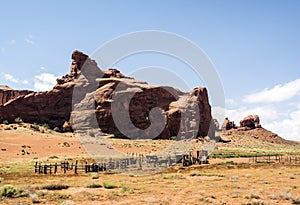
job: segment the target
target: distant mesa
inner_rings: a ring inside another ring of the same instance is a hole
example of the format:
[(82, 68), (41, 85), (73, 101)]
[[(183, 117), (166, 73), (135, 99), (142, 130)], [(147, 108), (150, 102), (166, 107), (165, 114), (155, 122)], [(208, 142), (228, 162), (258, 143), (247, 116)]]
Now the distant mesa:
[[(115, 69), (111, 69), (104, 71), (99, 68), (96, 62), (87, 55), (77, 50), (72, 53), (72, 61), (69, 74), (57, 79), (57, 83), (52, 90), (44, 92), (36, 92), (24, 90), (13, 90), (1, 85), (0, 94), (0, 122), (4, 121), (13, 122), (15, 118), (20, 117), (25, 122), (34, 123), (47, 124), (52, 128), (58, 128), (63, 131), (70, 131), (78, 128), (88, 130), (91, 128), (98, 127), (103, 135), (108, 134), (123, 138), (137, 136), (125, 136), (117, 127), (113, 119), (111, 107), (113, 96), (128, 95), (134, 94), (129, 104), (120, 103), (116, 102), (116, 108), (120, 110), (129, 109), (130, 119), (135, 127), (142, 131), (146, 129), (153, 123), (160, 123), (150, 121), (149, 117), (151, 109), (157, 107), (161, 108), (162, 112), (166, 117), (166, 125), (162, 132), (155, 138), (164, 139), (169, 139), (180, 134), (190, 137), (203, 137), (208, 136), (213, 138), (215, 128), (211, 114), (211, 108), (208, 97), (207, 89), (203, 87), (195, 88), (187, 93), (181, 92), (180, 90), (166, 86), (152, 86), (144, 82), (125, 76), (119, 71)], [(146, 135), (139, 137), (152, 138), (151, 133), (146, 134), (142, 132)], [(196, 106), (200, 109), (198, 114), (192, 107)], [(92, 110), (86, 108), (87, 103), (91, 106)], [(73, 91), (78, 92), (74, 99)], [(132, 133), (132, 135), (136, 135), (139, 133)], [(71, 106), (76, 106), (76, 110)], [(92, 119), (96, 117), (96, 122)], [(197, 124), (195, 119), (199, 119)]]
[(245, 131), (257, 128), (261, 128), (260, 119), (258, 115), (249, 115), (245, 117), (240, 121), (240, 126), (236, 126), (234, 122), (235, 121), (230, 121), (228, 117), (226, 117), (222, 125), (222, 131), (228, 131), (226, 130), (236, 129), (240, 130)]
[(225, 136), (230, 136), (234, 138), (234, 136), (247, 136), (264, 141), (272, 143), (285, 144), (294, 144), (294, 142), (287, 140), (286, 140), (274, 133), (262, 127), (260, 123), (260, 119), (258, 115), (249, 115), (245, 117), (240, 121), (240, 126), (236, 126), (234, 122), (229, 120), (227, 116), (222, 125), (222, 135)]

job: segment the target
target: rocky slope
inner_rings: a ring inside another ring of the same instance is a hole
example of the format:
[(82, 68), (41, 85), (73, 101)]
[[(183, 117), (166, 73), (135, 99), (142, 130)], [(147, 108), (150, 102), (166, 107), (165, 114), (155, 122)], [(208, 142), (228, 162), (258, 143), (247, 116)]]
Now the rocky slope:
[(208, 135), (214, 137), (214, 128), (211, 115), (211, 109), (206, 88), (199, 87), (194, 89), (188, 93), (184, 93), (171, 87), (159, 86), (151, 86), (146, 83), (125, 76), (115, 69), (111, 69), (105, 72), (99, 69), (96, 63), (85, 54), (75, 50), (72, 55), (72, 62), (69, 74), (57, 79), (57, 83), (52, 90), (45, 92), (34, 92), (28, 91), (28, 93), (19, 91), (21, 95), (13, 94), (2, 98), (4, 103), (0, 104), (0, 121), (7, 120), (11, 122), (17, 117), (21, 117), (26, 122), (46, 123), (52, 128), (57, 127), (64, 129), (86, 130), (99, 127), (101, 133), (113, 134), (118, 137), (143, 138), (169, 138), (173, 136), (203, 137)]

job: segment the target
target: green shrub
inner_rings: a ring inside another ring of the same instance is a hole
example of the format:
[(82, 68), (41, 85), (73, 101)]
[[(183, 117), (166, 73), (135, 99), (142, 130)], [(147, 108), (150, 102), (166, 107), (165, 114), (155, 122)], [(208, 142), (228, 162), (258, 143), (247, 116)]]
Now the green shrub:
[(16, 117), (18, 118), (15, 118), (14, 122), (15, 120), (15, 123), (19, 124), (23, 123), (23, 121), (20, 117)]
[(16, 197), (18, 195), (18, 191), (14, 186), (10, 185), (5, 185), (1, 187), (0, 188), (0, 196), (3, 197)]
[(95, 172), (93, 172), (89, 175), (93, 178), (91, 179), (99, 179), (99, 174)]
[(95, 183), (91, 184), (90, 184), (85, 187), (90, 188), (100, 188), (103, 186), (99, 184), (93, 184)]
[(107, 189), (112, 189), (121, 187), (119, 185), (115, 183), (109, 182), (105, 181), (107, 182), (103, 182), (103, 187)]
[(163, 179), (171, 179), (175, 178), (175, 175), (173, 174), (163, 174)]
[(56, 126), (53, 130), (53, 131), (58, 132), (60, 132), (60, 129), (57, 127)]
[(126, 192), (130, 193), (130, 194), (134, 192), (132, 188), (126, 186), (122, 186), (122, 192)]
[(43, 127), (46, 129), (50, 129), (49, 125), (45, 123), (44, 122)]
[(91, 131), (89, 133), (90, 138), (91, 137), (95, 137), (95, 133)]
[(39, 125), (36, 123), (32, 124), (31, 123), (30, 128), (31, 128), (35, 130), (36, 131), (40, 131)]
[(56, 184), (52, 184), (50, 185), (46, 185), (42, 187), (42, 189), (53, 190), (58, 190), (67, 189), (70, 187), (68, 185)]
[(5, 121), (4, 119), (3, 124), (7, 124), (6, 125), (10, 123), (6, 120)]
[(59, 159), (59, 157), (57, 156), (50, 156), (47, 158), (52, 159)]

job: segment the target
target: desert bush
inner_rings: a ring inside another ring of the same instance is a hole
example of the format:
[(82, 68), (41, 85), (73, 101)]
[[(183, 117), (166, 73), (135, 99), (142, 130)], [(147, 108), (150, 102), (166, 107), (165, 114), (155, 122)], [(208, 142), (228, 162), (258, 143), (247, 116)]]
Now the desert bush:
[(36, 131), (40, 131), (39, 125), (36, 123), (32, 124), (31, 123), (30, 128), (31, 128), (35, 130)]
[(67, 142), (63, 142), (63, 146), (68, 147), (70, 147), (70, 144)]
[(6, 127), (6, 128), (3, 129), (5, 130), (11, 130), (11, 128), (10, 127)]
[(95, 172), (93, 172), (89, 175), (93, 178), (91, 179), (99, 179), (99, 174)]
[(133, 189), (127, 186), (122, 186), (122, 192), (125, 192), (130, 193), (130, 194), (134, 192)]
[(45, 123), (42, 125), (45, 129), (50, 129), (49, 125)]
[(60, 204), (63, 205), (74, 205), (75, 203), (74, 202), (70, 200), (67, 200), (62, 203)]
[(32, 193), (34, 194), (29, 194), (30, 199), (31, 197), (32, 203), (40, 203), (38, 196), (36, 193)]
[(50, 156), (47, 158), (52, 159), (59, 159), (59, 157), (57, 156)]
[(42, 189), (53, 190), (58, 190), (67, 189), (70, 187), (68, 185), (58, 184), (53, 184), (49, 185), (46, 185), (42, 187)]
[(163, 179), (171, 179), (175, 178), (175, 175), (173, 174), (164, 174), (163, 177)]
[(16, 117), (18, 118), (15, 118), (14, 122), (15, 120), (15, 123), (19, 124), (23, 123), (23, 121), (20, 117)]
[(112, 182), (105, 181), (104, 183), (103, 181), (103, 187), (107, 189), (112, 189), (121, 187), (117, 184)]
[(4, 124), (8, 125), (10, 123), (6, 120), (4, 120), (3, 123)]
[(57, 127), (56, 126), (53, 130), (53, 131), (58, 132), (60, 132), (60, 129)]
[(247, 196), (245, 197), (248, 199), (260, 199), (260, 196), (254, 193), (251, 193)]
[(18, 195), (18, 191), (14, 186), (10, 185), (5, 185), (1, 187), (0, 188), (0, 196), (3, 197), (16, 197)]
[(93, 184), (95, 183), (91, 184), (90, 184), (85, 187), (90, 188), (100, 188), (103, 186), (99, 184)]
[(232, 182), (237, 182), (239, 178), (238, 176), (232, 176), (231, 179)]
[(292, 203), (295, 204), (300, 204), (300, 196), (292, 198)]
[(4, 179), (1, 177), (0, 178), (0, 182), (1, 184)]
[(95, 137), (95, 133), (91, 131), (89, 133), (90, 138), (91, 137)]
[(281, 200), (282, 199), (289, 200), (292, 198), (292, 195), (290, 191), (283, 191), (280, 195)]

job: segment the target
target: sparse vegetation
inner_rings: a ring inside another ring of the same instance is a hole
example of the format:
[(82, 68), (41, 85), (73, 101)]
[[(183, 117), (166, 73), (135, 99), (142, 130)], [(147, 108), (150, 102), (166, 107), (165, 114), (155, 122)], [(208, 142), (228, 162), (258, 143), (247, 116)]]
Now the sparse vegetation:
[(112, 189), (121, 187), (120, 186), (120, 185), (116, 183), (107, 181), (104, 181), (103, 183), (103, 187), (107, 189)]
[(292, 203), (295, 204), (300, 204), (300, 196), (292, 198)]
[(100, 188), (103, 186), (101, 184), (97, 184), (93, 183), (86, 186), (88, 188)]
[(60, 190), (67, 189), (70, 187), (68, 185), (58, 184), (53, 184), (49, 185), (46, 185), (42, 187), (42, 189), (53, 190)]
[(47, 158), (51, 159), (59, 159), (59, 157), (57, 156), (51, 156)]
[(89, 134), (90, 137), (95, 137), (95, 133), (92, 131), (90, 131)]
[(0, 197), (15, 197), (17, 196), (19, 192), (18, 191), (14, 186), (10, 185), (5, 185), (1, 187), (0, 188)]
[(127, 186), (122, 186), (122, 192), (126, 192), (130, 194), (134, 193), (134, 190), (131, 188)]
[(58, 132), (60, 132), (60, 129), (57, 127), (56, 126), (53, 130), (53, 131)]
[(4, 120), (3, 123), (4, 124), (8, 125), (10, 123), (6, 120)]
[(92, 172), (90, 175), (92, 179), (99, 179), (99, 174), (95, 172)]
[(23, 121), (20, 117), (17, 117), (17, 119), (16, 117), (14, 121), (16, 122), (14, 123), (21, 124), (23, 123)]
[(70, 144), (67, 142), (63, 142), (63, 146), (66, 147), (70, 147)]
[(30, 128), (32, 128), (34, 130), (39, 132), (40, 130), (40, 128), (38, 124), (36, 123), (32, 124), (31, 123)]

